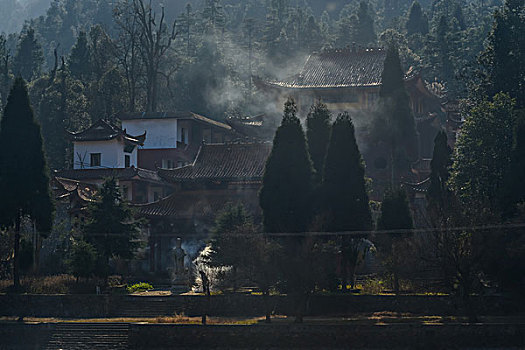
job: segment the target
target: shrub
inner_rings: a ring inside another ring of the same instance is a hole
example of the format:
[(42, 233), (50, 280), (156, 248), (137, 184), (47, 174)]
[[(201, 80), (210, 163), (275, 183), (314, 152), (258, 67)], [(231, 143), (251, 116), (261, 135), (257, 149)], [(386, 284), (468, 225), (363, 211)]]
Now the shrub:
[(147, 291), (153, 289), (153, 287), (151, 284), (143, 282), (139, 282), (141, 283), (134, 284), (130, 286), (127, 287), (128, 294), (129, 293), (142, 292)]

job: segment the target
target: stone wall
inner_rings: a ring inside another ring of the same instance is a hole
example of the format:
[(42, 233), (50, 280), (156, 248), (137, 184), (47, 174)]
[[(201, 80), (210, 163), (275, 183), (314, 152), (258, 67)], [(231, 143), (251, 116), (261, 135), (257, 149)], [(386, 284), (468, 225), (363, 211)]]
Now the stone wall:
[(368, 348), (390, 349), (395, 348), (445, 349), (458, 348), (501, 348), (525, 345), (525, 325), (494, 324), (490, 325), (467, 325), (459, 324), (437, 325), (406, 324), (386, 325), (302, 325), (292, 324), (244, 326), (202, 326), (190, 325), (184, 326), (134, 324), (130, 326), (129, 343), (131, 349), (169, 349), (176, 346), (189, 349), (217, 347), (222, 348)]
[[(171, 349), (175, 347), (191, 349), (212, 348), (339, 348), (373, 348), (378, 349), (407, 348), (435, 349), (474, 348), (521, 348), (525, 343), (525, 324), (443, 324), (439, 325), (405, 324), (376, 325), (306, 324), (262, 324), (251, 326), (216, 325), (212, 326), (156, 324), (130, 324), (128, 332), (128, 349)], [(0, 349), (44, 349), (55, 332), (56, 324), (48, 324), (0, 323)]]
[[(209, 315), (222, 316), (260, 316), (265, 314), (265, 300), (262, 296), (236, 295), (211, 296), (209, 306), (204, 296), (182, 296), (160, 297), (109, 295), (0, 295), (0, 316), (25, 316), (78, 318), (99, 317), (147, 317), (175, 315), (175, 313), (198, 317), (207, 307)], [(339, 296), (312, 296), (307, 303), (306, 315), (316, 316), (323, 315), (343, 316), (358, 313), (368, 313), (384, 311), (431, 315), (454, 315), (463, 314), (461, 303), (455, 298), (448, 296), (421, 296), (411, 295), (389, 296), (376, 296), (366, 295), (360, 296), (343, 295)], [(494, 297), (473, 298), (472, 303), (478, 313), (492, 315), (509, 315), (525, 311), (525, 303), (515, 302), (504, 297), (492, 296)], [(294, 299), (284, 296), (273, 296), (268, 299), (268, 307), (274, 314), (294, 315), (295, 305)]]

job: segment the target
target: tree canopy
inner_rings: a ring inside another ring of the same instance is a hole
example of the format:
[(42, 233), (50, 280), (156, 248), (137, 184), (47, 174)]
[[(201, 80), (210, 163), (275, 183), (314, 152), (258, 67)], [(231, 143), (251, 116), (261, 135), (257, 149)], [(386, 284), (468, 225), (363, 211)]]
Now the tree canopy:
[(272, 150), (266, 164), (262, 187), (259, 196), (264, 219), (264, 229), (268, 232), (303, 232), (307, 230), (311, 219), (309, 209), (313, 183), (313, 169), (307, 147), (305, 135), (300, 122), (296, 115), (297, 109), (294, 99), (288, 99), (285, 105), (282, 122), (275, 134)]

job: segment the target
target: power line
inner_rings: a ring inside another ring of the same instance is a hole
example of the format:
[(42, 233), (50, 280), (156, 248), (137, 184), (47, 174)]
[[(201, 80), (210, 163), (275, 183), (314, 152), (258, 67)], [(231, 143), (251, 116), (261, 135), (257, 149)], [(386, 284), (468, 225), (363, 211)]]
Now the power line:
[[(472, 231), (481, 231), (507, 229), (518, 229), (525, 228), (525, 223), (517, 224), (502, 224), (492, 225), (470, 226), (435, 228), (404, 229), (384, 230), (341, 231), (339, 232), (319, 232), (277, 233), (260, 232), (254, 233), (245, 233), (241, 232), (228, 234), (231, 236), (253, 236), (258, 234), (270, 237), (320, 237), (343, 236), (349, 236), (360, 237), (378, 235), (409, 235), (429, 233), (446, 233)], [(149, 232), (150, 236), (197, 236), (204, 236), (209, 234), (203, 233), (190, 233), (164, 232)], [(109, 237), (116, 236), (120, 237), (128, 233), (86, 233), (78, 232), (86, 236), (107, 236)], [(40, 232), (45, 233), (49, 234), (49, 232)], [(146, 232), (140, 232), (143, 234)]]

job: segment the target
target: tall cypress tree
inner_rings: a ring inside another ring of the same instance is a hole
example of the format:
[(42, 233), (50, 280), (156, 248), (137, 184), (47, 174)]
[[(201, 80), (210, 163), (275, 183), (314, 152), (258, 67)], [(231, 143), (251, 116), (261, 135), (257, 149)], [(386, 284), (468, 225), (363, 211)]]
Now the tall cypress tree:
[(444, 207), (446, 203), (447, 183), (449, 176), (452, 163), (451, 158), (452, 151), (447, 142), (447, 136), (445, 131), (441, 131), (435, 136), (433, 155), (431, 163), (430, 186), (427, 195), (430, 207), (435, 210), (438, 210), (439, 213), (443, 213)]
[(390, 147), (390, 153), (391, 185), (394, 186), (397, 181), (401, 171), (408, 170), (408, 160), (412, 160), (416, 159), (418, 155), (417, 136), (414, 117), (410, 108), (409, 97), (404, 84), (404, 75), (401, 64), (397, 47), (392, 43), (387, 51), (382, 74), (382, 84), (380, 90), (380, 98), (379, 109), (373, 123), (372, 128), (373, 137), (377, 140), (383, 142)]
[[(371, 230), (372, 222), (368, 196), (366, 189), (364, 165), (355, 137), (355, 129), (347, 112), (339, 115), (333, 125), (325, 164), (322, 189), (323, 193), (323, 229), (331, 232), (346, 231)], [(355, 278), (355, 270), (358, 264), (360, 240), (346, 235), (339, 238), (341, 257), (341, 278), (343, 289), (346, 289), (348, 276), (352, 286), (354, 286)]]
[(315, 178), (317, 183), (321, 182), (324, 167), (324, 163), (330, 136), (330, 122), (331, 114), (326, 105), (319, 100), (315, 105), (313, 105), (306, 119), (306, 132), (309, 152), (316, 174)]
[(19, 247), (21, 223), (23, 217), (29, 216), (35, 223), (38, 230), (44, 232), (50, 230), (52, 222), (53, 206), (49, 189), (49, 176), (42, 145), (42, 138), (39, 126), (35, 120), (33, 111), (31, 106), (25, 81), (19, 76), (15, 81), (9, 96), (0, 125), (0, 170), (0, 192), (3, 196), (0, 206), (0, 225), (4, 227), (15, 227), (13, 276), (15, 288), (19, 288)]
[(365, 174), (363, 161), (356, 141), (354, 126), (347, 112), (339, 115), (333, 125), (324, 168), (323, 182), (324, 206), (327, 216), (326, 229), (331, 232), (361, 230), (367, 230), (371, 228), (372, 222), (364, 175)]
[(72, 49), (68, 61), (68, 67), (72, 77), (81, 81), (84, 83), (88, 83), (91, 73), (91, 54), (88, 43), (87, 36), (86, 32), (81, 31), (77, 37), (77, 41), (75, 45)]
[(309, 201), (312, 190), (313, 174), (312, 164), (307, 149), (306, 139), (299, 120), (296, 116), (297, 108), (294, 99), (288, 99), (285, 105), (282, 122), (275, 134), (272, 151), (267, 161), (261, 190), (259, 195), (260, 205), (263, 211), (263, 219), (264, 227), (267, 232), (304, 232), (310, 223)]
[(422, 11), (421, 6), (418, 1), (414, 1), (409, 11), (408, 19), (406, 25), (407, 34), (409, 35), (413, 34), (418, 33), (423, 35), (428, 33), (428, 18), (424, 15)]
[(413, 221), (405, 191), (401, 189), (393, 189), (386, 191), (381, 205), (381, 212), (378, 220), (377, 227), (380, 230), (388, 230), (411, 229), (413, 228)]
[[(404, 190), (398, 188), (386, 191), (381, 206), (381, 212), (378, 220), (377, 227), (380, 230), (408, 230), (413, 228), (413, 221), (406, 194)], [(388, 242), (383, 248), (386, 253), (386, 258), (384, 259), (389, 269), (392, 272), (394, 281), (394, 289), (397, 294), (399, 291), (399, 268), (402, 262), (399, 257), (396, 238), (389, 235), (385, 241)]]
[(39, 77), (44, 61), (44, 57), (41, 45), (38, 42), (35, 36), (35, 32), (33, 28), (29, 28), (19, 41), (16, 54), (14, 58), (14, 74), (21, 75), (25, 80), (30, 81), (38, 77)]
[(374, 22), (369, 12), (368, 4), (364, 1), (362, 1), (359, 6), (357, 14), (358, 21), (355, 34), (354, 40), (355, 42), (363, 45), (367, 45), (375, 43), (376, 39), (376, 35), (374, 29)]

